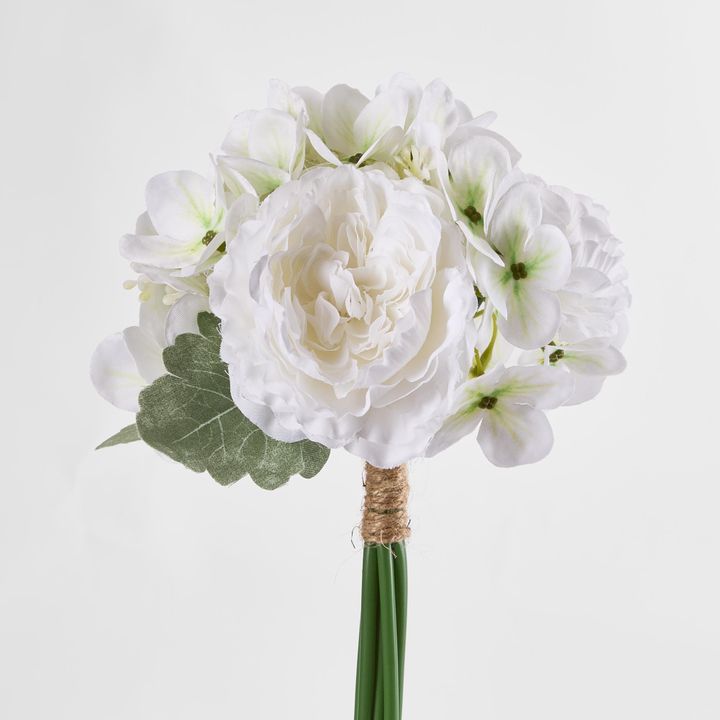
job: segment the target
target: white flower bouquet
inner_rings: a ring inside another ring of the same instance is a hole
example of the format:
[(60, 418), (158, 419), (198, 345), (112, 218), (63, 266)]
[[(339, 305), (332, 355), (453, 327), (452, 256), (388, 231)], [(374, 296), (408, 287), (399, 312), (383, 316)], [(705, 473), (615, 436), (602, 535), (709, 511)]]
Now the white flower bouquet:
[(138, 278), (127, 284), (140, 290), (139, 323), (103, 340), (92, 357), (91, 377), (99, 393), (112, 404), (136, 414), (135, 421), (99, 447), (140, 440), (191, 469), (228, 485), (248, 474), (261, 488), (276, 489), (296, 473), (310, 478), (322, 469), (331, 449), (343, 448), (365, 460), (366, 497), (362, 529), (365, 547), (355, 718), (396, 718), (401, 714), (407, 584), (404, 543), (407, 536), (407, 462), (434, 455), (473, 431), (486, 457), (498, 467), (539, 461), (550, 452), (554, 436), (544, 411), (592, 399), (608, 376), (624, 370), (622, 351), (629, 299), (619, 242), (609, 230), (606, 211), (588, 198), (521, 171), (517, 149), (491, 128), (493, 113), (476, 117), (437, 79), (424, 88), (400, 74), (378, 88), (372, 99), (343, 84), (324, 93), (271, 82), (267, 109), (236, 115), (207, 177), (189, 171), (167, 172), (149, 180), (145, 211), (119, 246)]

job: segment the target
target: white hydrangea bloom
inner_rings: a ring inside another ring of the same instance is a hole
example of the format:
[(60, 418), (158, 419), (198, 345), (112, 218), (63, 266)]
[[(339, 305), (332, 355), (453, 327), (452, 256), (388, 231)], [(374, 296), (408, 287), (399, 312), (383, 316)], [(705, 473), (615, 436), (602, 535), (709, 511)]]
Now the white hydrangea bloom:
[(218, 249), (224, 240), (222, 233), (225, 211), (223, 203), (218, 200), (214, 185), (199, 174), (188, 171), (162, 173), (152, 178), (147, 184), (145, 196), (147, 211), (138, 218), (135, 234), (126, 234), (120, 241), (120, 253), (135, 265), (138, 270), (165, 282), (174, 277), (180, 279), (181, 289), (185, 286), (186, 279), (205, 272), (219, 256)]
[(552, 447), (553, 435), (550, 424), (542, 411), (560, 406), (572, 393), (573, 383), (569, 374), (552, 367), (520, 367), (506, 368), (499, 366), (491, 372), (469, 380), (455, 391), (453, 410), (431, 442), (426, 452), (427, 456), (433, 456), (480, 426), (477, 437), (478, 442), (491, 462), (504, 467), (535, 462), (546, 456)]

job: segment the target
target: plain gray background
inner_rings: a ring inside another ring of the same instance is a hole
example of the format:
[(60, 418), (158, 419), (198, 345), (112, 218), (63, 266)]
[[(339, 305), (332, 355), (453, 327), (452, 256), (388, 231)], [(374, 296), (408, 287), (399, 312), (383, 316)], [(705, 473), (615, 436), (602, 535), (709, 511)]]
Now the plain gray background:
[(319, 87), (345, 81), (367, 92), (399, 69), (427, 82), (439, 75), (477, 112), (497, 110), (497, 127), (522, 151), (524, 169), (593, 196), (610, 208), (614, 230), (626, 243), (634, 299), (626, 374), (610, 381), (597, 401), (551, 414), (558, 440), (549, 460), (510, 472), (491, 467), (470, 437), (437, 458), (413, 464), (410, 623), (405, 717), (499, 720), (716, 720), (720, 715), (720, 644), (718, 400), (719, 130), (717, 15), (708, 1), (395, 2), (391, 0), (278, 2), (188, 1), (3, 2), (0, 17), (2, 224), (2, 479), (0, 483), (0, 717), (7, 719), (129, 720), (267, 718), (351, 718), (362, 553), (350, 543), (361, 505), (361, 462), (337, 451), (321, 475), (267, 494), (245, 480), (227, 489), (172, 464), (140, 445), (93, 453), (93, 446), (130, 420), (96, 396), (88, 380), (88, 358), (100, 338), (135, 322), (136, 296), (120, 287), (130, 275), (116, 243), (143, 208), (144, 183), (155, 172), (185, 168), (203, 171), (236, 111), (263, 105), (269, 77)]

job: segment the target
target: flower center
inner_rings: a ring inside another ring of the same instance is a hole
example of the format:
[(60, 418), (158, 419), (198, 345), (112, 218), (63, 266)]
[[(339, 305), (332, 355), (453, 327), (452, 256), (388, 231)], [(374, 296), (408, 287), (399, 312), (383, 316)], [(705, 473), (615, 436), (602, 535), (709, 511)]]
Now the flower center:
[(564, 350), (560, 349), (557, 349), (550, 354), (549, 359), (549, 363), (556, 363), (564, 357)]
[(472, 223), (483, 223), (483, 216), (474, 206), (470, 205), (463, 210), (463, 212)]
[(525, 265), (523, 262), (511, 264), (510, 269), (513, 279), (516, 280), (527, 278), (527, 270)]
[(478, 403), (478, 407), (482, 409), (486, 409), (491, 410), (496, 406), (497, 402), (497, 397), (488, 395), (482, 397)]
[(217, 232), (213, 230), (208, 230), (202, 239), (202, 243), (207, 246), (214, 238), (217, 234)]

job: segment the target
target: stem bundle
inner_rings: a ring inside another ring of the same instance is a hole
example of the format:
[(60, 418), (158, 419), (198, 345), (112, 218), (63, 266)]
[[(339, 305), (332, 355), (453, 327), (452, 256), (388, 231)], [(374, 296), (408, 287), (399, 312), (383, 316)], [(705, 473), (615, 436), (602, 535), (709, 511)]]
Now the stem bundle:
[(365, 484), (366, 492), (362, 529), (365, 544), (363, 553), (362, 598), (356, 681), (355, 720), (400, 720), (402, 711), (404, 665), (407, 618), (407, 567), (405, 539), (409, 534), (406, 511), (408, 490), (406, 466), (384, 470), (366, 464)]

